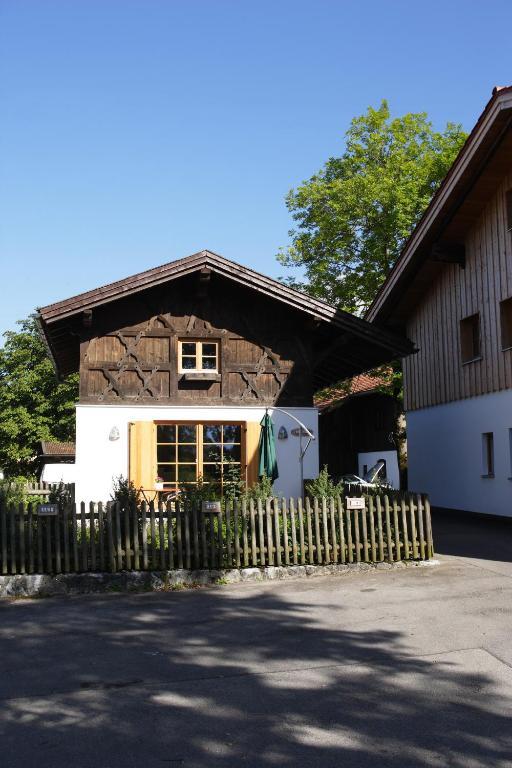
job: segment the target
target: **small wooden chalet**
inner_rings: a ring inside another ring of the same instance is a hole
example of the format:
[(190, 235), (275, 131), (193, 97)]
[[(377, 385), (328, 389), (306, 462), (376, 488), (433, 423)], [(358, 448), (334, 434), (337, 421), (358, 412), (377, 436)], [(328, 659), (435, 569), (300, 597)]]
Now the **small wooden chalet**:
[[(234, 464), (249, 485), (257, 480), (260, 421), (269, 407), (275, 426), (279, 475), (274, 490), (287, 495), (300, 495), (299, 450), (295, 417), (318, 436), (317, 410), (313, 403), (314, 392), (330, 384), (409, 353), (414, 349), (402, 336), (381, 329), (207, 250), (39, 309), (39, 320), (49, 351), (60, 376), (80, 370), (80, 392), (76, 412), (76, 499), (108, 499), (115, 476), (127, 476), (150, 497), (159, 489), (169, 491), (182, 484), (215, 479), (223, 484)], [(304, 476), (311, 479), (318, 474), (318, 439), (305, 456)]]

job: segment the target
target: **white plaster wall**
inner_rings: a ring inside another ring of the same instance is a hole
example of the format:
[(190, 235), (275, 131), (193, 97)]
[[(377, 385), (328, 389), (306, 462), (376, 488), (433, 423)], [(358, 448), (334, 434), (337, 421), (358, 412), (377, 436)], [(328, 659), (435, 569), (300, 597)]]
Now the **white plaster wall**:
[(40, 478), (42, 482), (57, 483), (61, 482), (68, 483), (74, 483), (76, 475), (76, 468), (74, 463), (68, 463), (64, 464), (46, 464), (44, 467)]
[(362, 452), (358, 454), (358, 475), (363, 478), (363, 466), (367, 465), (368, 470), (372, 467), (381, 459), (386, 460), (386, 466), (387, 478), (393, 488), (400, 489), (400, 480), (397, 453), (394, 449), (393, 451)]
[[(408, 483), (411, 490), (429, 493), (432, 504), (450, 508), (497, 515), (512, 516), (512, 483), (510, 431), (512, 427), (512, 391), (508, 390), (407, 413), (408, 467)], [(486, 432), (494, 432), (494, 478), (483, 478), (482, 445), (482, 434)]]
[[(77, 501), (106, 500), (110, 497), (113, 478), (120, 475), (127, 477), (129, 457), (129, 423), (135, 421), (170, 420), (182, 420), (255, 421), (260, 422), (266, 410), (260, 407), (214, 407), (118, 405), (76, 405), (76, 484), (75, 493)], [(274, 486), (274, 493), (296, 497), (301, 494), (299, 459), (299, 437), (292, 436), (291, 430), (298, 425), (288, 416), (270, 408), (275, 430), (279, 477)], [(319, 469), (318, 438), (311, 443), (304, 459), (304, 479), (317, 478)], [(317, 436), (318, 432), (318, 413), (316, 408), (286, 408), (299, 419)], [(289, 438), (283, 441), (276, 439), (280, 426), (285, 426)], [(108, 437), (113, 426), (119, 429), (120, 439), (111, 442)]]

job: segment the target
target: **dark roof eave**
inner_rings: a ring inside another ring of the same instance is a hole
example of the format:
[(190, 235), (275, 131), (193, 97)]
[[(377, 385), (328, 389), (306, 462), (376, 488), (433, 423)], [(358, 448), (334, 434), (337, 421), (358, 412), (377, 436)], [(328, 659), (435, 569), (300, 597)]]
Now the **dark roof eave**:
[(360, 341), (385, 351), (383, 362), (410, 354), (415, 350), (411, 342), (389, 331), (370, 325), (367, 321), (336, 309), (324, 302), (304, 294), (248, 268), (237, 264), (209, 251), (203, 251), (196, 254), (71, 298), (39, 309), (38, 321), (55, 366), (57, 370), (69, 372), (70, 365), (52, 347), (52, 331), (58, 322), (80, 314), (85, 310), (121, 299), (128, 295), (150, 288), (163, 282), (174, 280), (194, 272), (206, 266), (222, 276), (252, 288), (271, 298), (310, 315), (320, 322), (348, 332)]
[[(480, 147), (497, 116), (504, 111), (512, 109), (512, 85), (493, 90), (493, 95), (485, 107), (451, 167), (407, 241), (401, 253), (381, 287), (365, 316), (369, 322), (385, 322), (397, 296), (414, 277), (425, 256), (421, 249), (438, 217), (444, 215), (444, 206), (449, 206), (451, 194), (461, 194), (456, 188), (458, 179), (469, 167), (474, 155)], [(507, 129), (512, 122), (512, 116), (503, 129)]]

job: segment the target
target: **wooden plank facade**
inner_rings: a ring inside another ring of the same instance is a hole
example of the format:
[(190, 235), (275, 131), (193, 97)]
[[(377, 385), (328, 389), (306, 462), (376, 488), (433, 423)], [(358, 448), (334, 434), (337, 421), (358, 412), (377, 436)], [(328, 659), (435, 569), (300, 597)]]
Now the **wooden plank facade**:
[[(437, 275), (406, 320), (406, 333), (416, 344), (419, 353), (404, 360), (404, 383), (405, 409), (409, 411), (512, 388), (512, 348), (502, 348), (502, 323), (500, 303), (512, 297), (512, 238), (507, 219), (507, 193), (512, 187), (512, 162), (510, 168), (467, 233), (465, 240), (465, 268), (453, 263), (437, 264)], [(460, 321), (474, 314), (479, 314), (480, 350), (475, 360), (463, 363)]]
[[(198, 283), (193, 277), (187, 277), (164, 290), (150, 291), (141, 305), (139, 297), (129, 298), (115, 305), (115, 313), (108, 304), (95, 311), (90, 327), (81, 331), (80, 358), (80, 403), (114, 403), (120, 401), (180, 405), (253, 405), (278, 403), (306, 406), (312, 405), (313, 328), (298, 313), (270, 302), (264, 297), (251, 295), (241, 287), (223, 282), (215, 289), (215, 300), (198, 297)], [(218, 369), (212, 373), (194, 374), (180, 373), (179, 344), (185, 341), (215, 342), (219, 351)]]

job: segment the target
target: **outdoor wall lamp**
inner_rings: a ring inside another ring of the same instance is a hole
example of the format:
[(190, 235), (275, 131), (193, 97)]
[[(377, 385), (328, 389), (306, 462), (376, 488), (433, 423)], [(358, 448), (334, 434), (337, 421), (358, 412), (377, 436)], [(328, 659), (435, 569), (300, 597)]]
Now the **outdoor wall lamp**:
[(286, 440), (288, 437), (288, 433), (284, 425), (279, 428), (278, 435), (278, 439), (281, 440)]
[(120, 434), (119, 430), (117, 426), (113, 426), (110, 431), (109, 436), (109, 441), (115, 441), (119, 440), (120, 436)]

